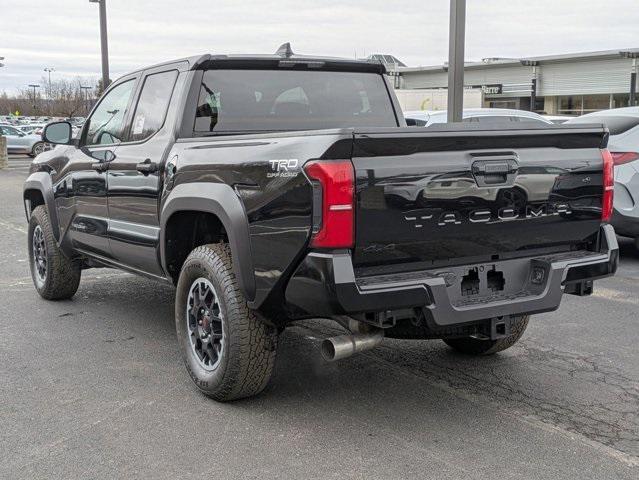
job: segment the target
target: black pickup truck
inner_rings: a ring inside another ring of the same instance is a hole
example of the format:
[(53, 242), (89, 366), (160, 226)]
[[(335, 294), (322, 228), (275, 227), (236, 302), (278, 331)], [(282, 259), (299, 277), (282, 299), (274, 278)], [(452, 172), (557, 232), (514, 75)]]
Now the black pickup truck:
[(177, 335), (189, 374), (202, 392), (222, 402), (262, 392), (273, 370), (279, 333), (293, 321), (310, 318), (331, 318), (346, 329), (344, 335), (324, 340), (320, 351), (330, 361), (376, 346), (384, 338), (441, 339), (457, 351), (478, 355), (495, 353), (512, 345), (522, 336), (531, 314), (558, 309), (563, 294), (589, 295), (595, 280), (615, 273), (619, 251), (609, 219), (612, 207), (612, 160), (606, 149), (608, 133), (602, 126), (540, 127), (523, 123), (512, 129), (459, 123), (429, 128), (407, 127), (382, 65), (362, 61), (298, 56), (286, 45), (273, 55), (241, 56), (207, 55), (161, 64), (123, 76), (108, 88), (89, 116), (78, 139), (73, 139), (68, 122), (50, 123), (43, 132), (44, 140), (58, 146), (34, 159), (24, 190), (31, 272), (36, 289), (47, 300), (64, 299), (75, 295), (83, 268), (115, 267), (176, 285), (175, 316)]

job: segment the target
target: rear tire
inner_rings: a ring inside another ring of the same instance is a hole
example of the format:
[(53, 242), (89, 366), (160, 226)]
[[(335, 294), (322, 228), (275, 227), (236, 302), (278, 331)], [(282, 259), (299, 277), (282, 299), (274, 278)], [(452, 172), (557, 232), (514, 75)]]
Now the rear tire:
[(36, 289), (40, 296), (48, 300), (58, 300), (71, 298), (77, 291), (81, 276), (81, 269), (78, 263), (66, 257), (57, 245), (45, 206), (38, 206), (33, 211), (30, 219), (28, 231), (28, 244), (31, 275)]
[(276, 329), (262, 322), (248, 306), (233, 272), (230, 247), (226, 244), (211, 244), (195, 248), (187, 258), (182, 268), (177, 285), (175, 315), (177, 335), (186, 368), (199, 390), (215, 400), (224, 402), (257, 395), (267, 386), (274, 368), (278, 336)]
[(449, 339), (442, 340), (452, 348), (457, 351), (465, 354), (478, 356), (483, 355), (490, 355), (507, 349), (514, 345), (521, 337), (525, 331), (529, 321), (530, 315), (520, 315), (511, 329), (511, 335), (497, 340), (485, 340), (472, 337)]

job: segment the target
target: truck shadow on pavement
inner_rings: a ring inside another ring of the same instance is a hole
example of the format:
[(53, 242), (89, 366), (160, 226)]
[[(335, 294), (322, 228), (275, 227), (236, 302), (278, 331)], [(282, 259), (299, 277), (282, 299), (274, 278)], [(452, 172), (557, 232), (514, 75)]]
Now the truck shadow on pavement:
[[(103, 345), (136, 343), (138, 348), (127, 354), (128, 361), (143, 362), (150, 370), (156, 364), (167, 375), (164, 381), (185, 390), (184, 396), (197, 395), (201, 400), (228, 410), (259, 412), (273, 421), (280, 421), (282, 413), (295, 428), (308, 428), (320, 436), (345, 426), (371, 438), (378, 435), (381, 422), (386, 434), (418, 439), (425, 434), (424, 428), (449, 430), (471, 442), (468, 425), (492, 431), (491, 423), (505, 415), (515, 422), (517, 418), (526, 417), (575, 434), (639, 459), (639, 383), (611, 366), (597, 355), (588, 356), (560, 350), (524, 338), (507, 352), (490, 357), (474, 358), (455, 353), (440, 341), (402, 341), (387, 339), (377, 349), (334, 363), (327, 363), (320, 355), (319, 346), (322, 339), (339, 331), (332, 322), (317, 320), (301, 322), (287, 329), (281, 338), (276, 369), (270, 385), (260, 396), (221, 406), (196, 393), (183, 367), (175, 338), (173, 288), (127, 275), (110, 277), (98, 282), (87, 279), (73, 301), (56, 303), (51, 312), (59, 321), (81, 323), (85, 331), (103, 331)], [(437, 434), (430, 432), (429, 442), (437, 442)], [(490, 440), (478, 436), (475, 441), (491, 444)], [(492, 412), (488, 415), (478, 415), (477, 410)]]
[(639, 259), (639, 249), (636, 245), (633, 239), (628, 238), (624, 238), (618, 237), (619, 246), (620, 252), (620, 257), (622, 258)]

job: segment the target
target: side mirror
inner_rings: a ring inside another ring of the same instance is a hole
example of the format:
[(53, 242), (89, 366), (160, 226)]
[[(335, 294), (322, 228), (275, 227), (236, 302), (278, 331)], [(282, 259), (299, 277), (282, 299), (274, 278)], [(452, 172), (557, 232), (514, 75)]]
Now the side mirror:
[(116, 158), (115, 154), (110, 150), (96, 150), (98, 151), (86, 152), (88, 155), (102, 163), (108, 163), (112, 161)]
[(48, 143), (67, 145), (72, 143), (72, 127), (70, 123), (65, 121), (61, 121), (59, 122), (54, 122), (47, 124), (42, 133), (43, 140)]
[(407, 118), (405, 119), (407, 126), (412, 127), (417, 126), (417, 121), (416, 123), (415, 119), (409, 118)]

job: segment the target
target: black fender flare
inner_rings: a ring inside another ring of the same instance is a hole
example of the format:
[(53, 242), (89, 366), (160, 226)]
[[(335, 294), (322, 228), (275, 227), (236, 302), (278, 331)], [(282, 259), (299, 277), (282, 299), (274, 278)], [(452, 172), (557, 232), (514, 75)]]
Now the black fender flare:
[(215, 183), (195, 182), (181, 184), (172, 189), (162, 206), (160, 214), (160, 258), (163, 270), (168, 273), (166, 258), (166, 225), (172, 215), (181, 211), (198, 211), (214, 214), (219, 218), (227, 234), (232, 253), (233, 270), (247, 301), (252, 301), (255, 297), (256, 287), (250, 241), (248, 220), (242, 203), (233, 188), (225, 184)]
[(49, 217), (53, 232), (56, 242), (60, 243), (60, 231), (58, 217), (55, 202), (53, 187), (51, 177), (48, 172), (35, 172), (28, 177), (24, 183), (23, 190), (23, 202), (26, 216), (28, 221), (30, 220), (31, 212), (30, 206), (27, 203), (27, 191), (32, 190), (37, 190), (42, 194)]

